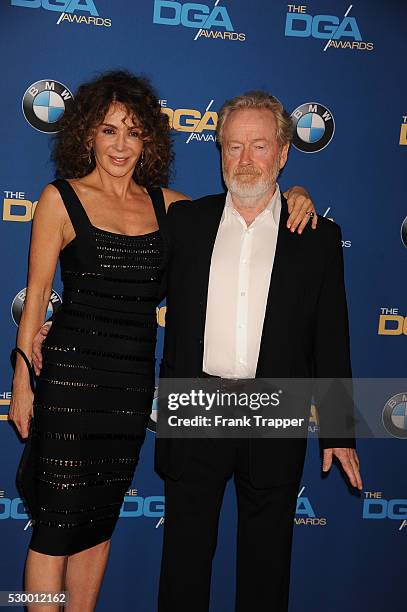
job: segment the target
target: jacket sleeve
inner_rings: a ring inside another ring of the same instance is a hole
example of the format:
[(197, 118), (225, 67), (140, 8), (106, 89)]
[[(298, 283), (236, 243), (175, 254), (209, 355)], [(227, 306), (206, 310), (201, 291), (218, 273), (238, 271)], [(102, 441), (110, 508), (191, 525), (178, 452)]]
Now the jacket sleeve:
[(176, 246), (176, 229), (178, 213), (185, 201), (178, 201), (170, 204), (167, 211), (166, 222), (167, 253), (165, 266), (160, 287), (160, 295), (161, 299), (166, 298), (166, 327), (164, 337), (164, 342), (162, 356), (159, 371), (159, 378), (165, 378), (171, 376), (172, 372), (168, 361), (171, 356), (172, 352), (169, 347), (173, 346), (174, 342), (172, 325), (170, 324), (171, 316), (171, 303), (167, 296), (167, 290), (170, 282), (172, 261), (174, 254), (174, 250)]
[(344, 269), (340, 226), (333, 224), (329, 229), (333, 235), (328, 237), (328, 241), (325, 271), (317, 306), (315, 326), (314, 348), (315, 397), (317, 404), (320, 427), (320, 444), (322, 449), (336, 447), (340, 448), (355, 447), (353, 397), (348, 314), (344, 278)]
[(177, 204), (184, 201), (177, 202), (174, 202), (169, 205), (165, 219), (165, 229), (164, 227), (166, 242), (166, 249), (165, 266), (162, 275), (159, 290), (158, 301), (160, 302), (166, 297), (168, 280), (168, 271), (175, 241), (175, 221)]

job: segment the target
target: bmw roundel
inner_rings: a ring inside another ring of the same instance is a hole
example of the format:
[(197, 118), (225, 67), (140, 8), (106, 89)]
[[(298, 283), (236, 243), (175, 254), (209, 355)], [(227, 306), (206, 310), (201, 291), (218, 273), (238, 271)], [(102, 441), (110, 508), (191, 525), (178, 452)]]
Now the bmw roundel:
[(407, 393), (399, 393), (388, 400), (384, 407), (382, 415), (383, 424), (387, 431), (394, 437), (406, 439), (407, 437)]
[(329, 144), (333, 137), (335, 129), (335, 125), (332, 113), (328, 108), (318, 103), (305, 103), (296, 108), (291, 115), (294, 127), (293, 145), (302, 152), (311, 153), (317, 152), (323, 149)]
[(23, 96), (22, 105), (23, 112), (26, 119), (31, 126), (40, 131), (47, 133), (56, 133), (59, 129), (59, 123), (68, 105), (72, 103), (73, 99), (73, 95), (67, 87), (58, 81), (52, 80), (40, 80), (30, 85)]
[[(19, 326), (23, 310), (26, 297), (26, 288), (24, 288), (16, 295), (12, 302), (11, 308), (11, 312), (12, 318), (15, 324)], [(58, 311), (62, 304), (62, 300), (58, 293), (53, 289), (52, 289), (49, 301), (45, 318), (48, 319), (50, 316)]]

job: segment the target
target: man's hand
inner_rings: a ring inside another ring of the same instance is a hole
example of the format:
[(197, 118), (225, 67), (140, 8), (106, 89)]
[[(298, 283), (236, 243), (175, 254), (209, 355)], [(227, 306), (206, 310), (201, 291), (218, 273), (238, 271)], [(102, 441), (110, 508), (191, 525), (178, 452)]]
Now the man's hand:
[(295, 186), (289, 189), (283, 194), (287, 199), (289, 218), (287, 222), (287, 226), (293, 233), (296, 229), (300, 235), (310, 218), (310, 212), (314, 212), (314, 216), (312, 219), (312, 229), (316, 229), (317, 225), (317, 216), (314, 205), (308, 192), (303, 187)]
[(328, 472), (332, 465), (332, 461), (334, 456), (338, 459), (352, 486), (356, 487), (357, 489), (362, 490), (362, 482), (359, 468), (360, 466), (358, 457), (354, 448), (330, 448), (323, 451), (323, 472)]
[(40, 329), (36, 335), (33, 340), (32, 351), (32, 364), (34, 368), (35, 373), (37, 376), (40, 374), (42, 367), (42, 344), (46, 337), (52, 325), (52, 322), (46, 322)]

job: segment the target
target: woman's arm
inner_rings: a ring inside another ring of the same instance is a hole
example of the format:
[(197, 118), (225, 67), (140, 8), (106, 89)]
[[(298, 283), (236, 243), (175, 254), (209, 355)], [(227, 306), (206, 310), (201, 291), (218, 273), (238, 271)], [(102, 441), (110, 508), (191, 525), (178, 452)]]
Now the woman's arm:
[[(288, 210), (290, 215), (286, 226), (291, 229), (292, 232), (297, 231), (300, 235), (310, 219), (310, 213), (313, 213), (311, 228), (316, 229), (317, 225), (317, 214), (313, 202), (309, 193), (303, 187), (295, 186), (288, 189), (283, 195), (287, 198)], [(176, 191), (163, 188), (166, 210), (172, 202), (182, 200), (192, 200), (189, 196)]]
[[(52, 288), (52, 283), (59, 254), (64, 242), (64, 230), (67, 223), (67, 214), (57, 190), (49, 184), (42, 193), (37, 206), (33, 220), (29, 258), (28, 282), (25, 302), (17, 336), (17, 346), (24, 351), (30, 361), (32, 354), (32, 342), (34, 337), (44, 320)], [(28, 370), (21, 356), (17, 355), (15, 371), (13, 379), (13, 389), (9, 417), (15, 424), (20, 434), (24, 438), (28, 436), (29, 422), (32, 415), (33, 394), (31, 390)]]

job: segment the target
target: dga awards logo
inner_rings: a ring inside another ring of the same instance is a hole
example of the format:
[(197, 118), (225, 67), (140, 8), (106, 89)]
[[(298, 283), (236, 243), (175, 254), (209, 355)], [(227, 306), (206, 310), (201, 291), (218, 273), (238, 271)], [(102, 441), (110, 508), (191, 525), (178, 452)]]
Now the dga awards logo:
[(329, 109), (321, 104), (312, 102), (314, 103), (305, 103), (298, 107), (292, 112), (291, 117), (294, 127), (293, 145), (299, 150), (306, 153), (314, 153), (322, 150), (330, 143), (333, 137), (335, 129), (335, 125), (332, 113)]
[(403, 116), (402, 118), (402, 122), (400, 128), (400, 133), (399, 144), (402, 145), (407, 145), (407, 116)]
[(47, 133), (57, 133), (59, 128), (59, 123), (68, 105), (73, 102), (73, 95), (67, 87), (58, 81), (52, 80), (41, 80), (34, 83), (28, 87), (23, 97), (22, 104), (23, 113), (28, 123), (37, 130)]
[(363, 507), (362, 518), (366, 520), (386, 520), (401, 521), (398, 531), (400, 531), (407, 526), (407, 499), (400, 498), (386, 499), (381, 491), (366, 491), (363, 501)]
[[(325, 211), (322, 215), (325, 219), (326, 218), (331, 221), (335, 221), (332, 215), (334, 213), (330, 212), (332, 208), (331, 206), (328, 206)], [(345, 248), (350, 248), (352, 245), (352, 240), (342, 239), (342, 247)], [(327, 215), (329, 214), (330, 216)]]
[(168, 115), (170, 128), (179, 133), (188, 133), (186, 140), (186, 145), (194, 141), (199, 142), (216, 142), (216, 129), (218, 118), (218, 113), (212, 110), (214, 99), (211, 99), (202, 110), (197, 109), (183, 108), (173, 109), (167, 106), (167, 100), (160, 100), (161, 108), (162, 112)]
[(399, 308), (390, 308), (382, 307), (380, 311), (378, 329), (378, 335), (396, 336), (407, 335), (407, 317), (399, 313)]
[(219, 0), (216, 0), (213, 5), (187, 2), (182, 3), (174, 0), (154, 0), (153, 19), (153, 23), (164, 26), (179, 26), (198, 30), (195, 35), (193, 40), (195, 41), (199, 38), (228, 40), (244, 42), (246, 38), (246, 34), (236, 32), (231, 20), (227, 7), (219, 6)]
[(297, 502), (295, 516), (294, 521), (295, 525), (300, 526), (325, 526), (327, 523), (327, 517), (318, 517), (314, 509), (308, 496), (304, 495), (303, 494), (306, 487), (304, 485), (300, 491), (297, 497)]
[(289, 4), (285, 25), (285, 37), (312, 38), (328, 41), (324, 44), (323, 50), (324, 52), (329, 48), (370, 51), (374, 49), (373, 43), (363, 41), (358, 23), (355, 17), (349, 15), (354, 5), (350, 4), (342, 17), (326, 14), (312, 15), (307, 12), (307, 7), (303, 5)]
[(94, 0), (11, 0), (11, 6), (35, 9), (42, 9), (60, 13), (56, 25), (64, 22), (100, 26), (110, 27), (112, 22), (110, 18), (101, 18), (95, 5)]
[[(29, 518), (21, 498), (12, 498), (6, 497), (6, 492), (4, 489), (0, 489), (0, 520), (23, 520), (27, 521)], [(24, 529), (28, 528), (27, 525)]]
[[(18, 326), (20, 322), (26, 296), (26, 287), (17, 294), (13, 300), (11, 307), (11, 313), (14, 323)], [(52, 289), (50, 298), (47, 309), (46, 318), (48, 318), (54, 313), (58, 311), (62, 304), (62, 299), (56, 291)]]
[(22, 222), (27, 222), (32, 221), (38, 201), (36, 200), (33, 201), (26, 198), (25, 192), (21, 191), (4, 190), (3, 207), (3, 213), (2, 217), (3, 221)]
[(11, 399), (12, 396), (11, 391), (0, 391), (0, 421), (7, 421), (8, 419), (8, 412)]
[(158, 519), (155, 525), (155, 529), (164, 523), (164, 515), (165, 501), (163, 495), (153, 495), (145, 497), (140, 495), (138, 489), (132, 488), (126, 492), (120, 512), (120, 519), (131, 519), (144, 517)]
[(399, 393), (390, 398), (386, 403), (383, 410), (382, 418), (384, 427), (392, 436), (403, 439), (407, 439), (407, 393)]

